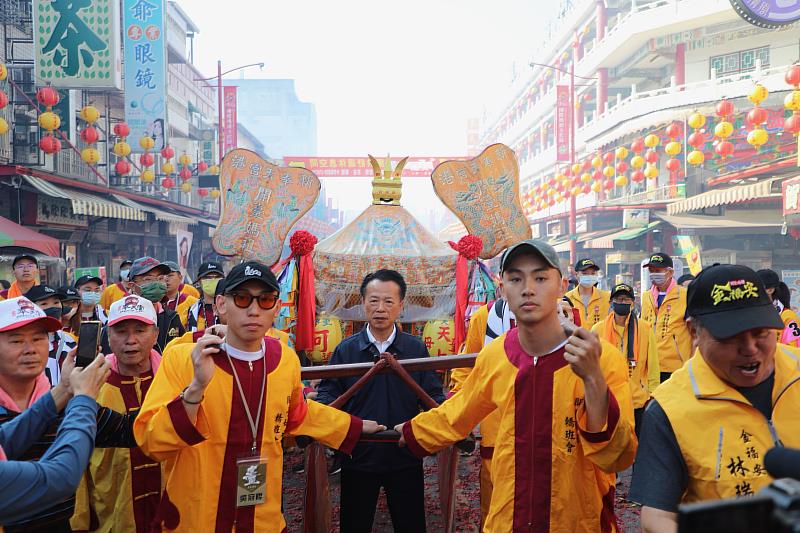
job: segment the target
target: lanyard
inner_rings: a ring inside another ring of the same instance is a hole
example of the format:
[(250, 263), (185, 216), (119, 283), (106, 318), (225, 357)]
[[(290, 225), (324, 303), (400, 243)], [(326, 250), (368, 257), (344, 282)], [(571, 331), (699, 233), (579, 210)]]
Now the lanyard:
[(252, 438), (252, 445), (251, 452), (255, 455), (257, 451), (257, 430), (261, 417), (266, 381), (266, 359), (264, 353), (263, 362), (263, 371), (261, 389), (257, 412), (255, 421), (253, 418), (238, 375), (230, 355), (226, 353), (227, 357), (234, 377), (251, 430)]

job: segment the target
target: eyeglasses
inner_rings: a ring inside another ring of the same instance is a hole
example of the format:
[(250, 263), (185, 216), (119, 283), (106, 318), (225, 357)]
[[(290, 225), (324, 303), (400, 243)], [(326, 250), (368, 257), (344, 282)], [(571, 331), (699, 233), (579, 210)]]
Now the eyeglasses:
[(33, 264), (29, 264), (25, 263), (27, 264), (18, 264), (13, 268), (20, 270), (33, 270), (39, 267), (36, 266), (38, 265)]
[(154, 282), (167, 282), (167, 276), (162, 275), (160, 276), (146, 276), (138, 277), (137, 275), (138, 280), (136, 283), (140, 285), (141, 283)]
[(234, 292), (227, 295), (232, 297), (235, 305), (240, 308), (244, 309), (249, 308), (253, 301), (256, 300), (260, 308), (264, 310), (269, 310), (275, 307), (278, 300), (278, 295), (271, 293), (263, 293), (255, 296), (248, 292)]

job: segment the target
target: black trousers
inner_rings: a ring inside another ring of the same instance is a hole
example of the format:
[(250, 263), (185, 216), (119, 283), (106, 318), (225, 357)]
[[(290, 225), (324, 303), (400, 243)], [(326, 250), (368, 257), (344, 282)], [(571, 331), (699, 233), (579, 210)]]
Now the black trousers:
[(341, 493), (340, 532), (345, 533), (371, 533), (378, 497), (382, 486), (385, 492), (394, 530), (398, 533), (422, 533), (426, 532), (424, 489), (424, 474), (422, 465), (386, 473), (365, 471), (343, 468), (341, 474)]

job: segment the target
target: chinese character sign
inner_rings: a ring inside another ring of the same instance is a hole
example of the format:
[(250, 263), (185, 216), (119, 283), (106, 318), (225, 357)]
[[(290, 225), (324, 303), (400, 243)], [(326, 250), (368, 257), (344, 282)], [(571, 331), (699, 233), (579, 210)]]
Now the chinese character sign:
[(790, 215), (800, 214), (800, 178), (793, 178), (782, 182), (783, 210), (783, 216)]
[(223, 89), (224, 113), (224, 154), (238, 146), (237, 125), (237, 86), (225, 86)]
[[(284, 161), (287, 166), (294, 167), (304, 167), (320, 177), (373, 177), (373, 170), (368, 157), (338, 156), (284, 156)], [(403, 177), (429, 177), (439, 164), (449, 160), (458, 159), (457, 157), (409, 157), (403, 169)], [(401, 158), (391, 157), (393, 167), (399, 162)]]
[[(166, 48), (164, 30), (164, 0), (123, 0), (123, 19), (125, 74), (125, 119), (131, 129), (130, 137), (137, 140), (146, 135), (154, 138), (156, 151), (166, 146), (166, 95), (167, 87), (166, 64)], [(138, 142), (131, 143), (133, 150), (140, 150)]]
[(222, 209), (218, 226), (211, 243), (218, 255), (237, 256), (244, 260), (256, 260), (271, 265), (279, 260), (284, 242), (290, 229), (315, 203), (321, 187), (319, 179), (311, 172), (302, 168), (279, 167), (269, 163), (251, 151), (237, 148), (227, 153), (220, 168), (220, 189), (222, 193)]
[(556, 106), (555, 129), (557, 156), (557, 161), (570, 161), (570, 136), (571, 122), (570, 95), (569, 86), (559, 85), (556, 88)]
[(114, 0), (33, 0), (33, 9), (35, 56), (35, 76), (38, 84), (51, 83), (54, 87), (71, 88), (98, 87), (121, 89), (121, 64), (119, 54), (119, 23), (118, 2)]
[(470, 234), (481, 238), (484, 246), (479, 257), (486, 259), (494, 257), (511, 244), (531, 237), (530, 226), (522, 210), (519, 194), (519, 168), (515, 154), (510, 148), (502, 144), (495, 144), (488, 147), (475, 158), (468, 161), (448, 161), (441, 164), (435, 169), (431, 178), (437, 195), (442, 201), (462, 222)]

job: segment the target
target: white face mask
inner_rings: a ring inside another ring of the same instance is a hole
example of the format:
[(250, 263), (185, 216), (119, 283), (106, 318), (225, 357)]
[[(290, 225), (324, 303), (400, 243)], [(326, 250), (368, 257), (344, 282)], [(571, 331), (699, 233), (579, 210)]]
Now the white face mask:
[(598, 282), (598, 275), (579, 275), (579, 284), (585, 287), (590, 287), (594, 285)]
[(664, 272), (659, 272), (657, 273), (650, 273), (650, 280), (652, 284), (659, 286), (663, 285), (666, 280), (667, 274)]

